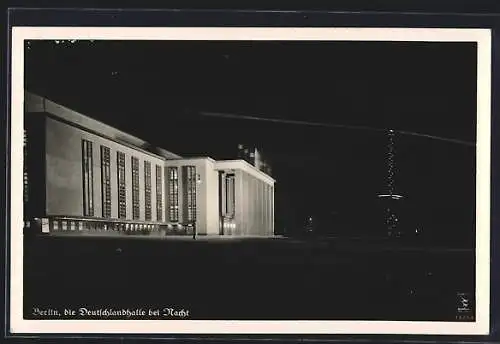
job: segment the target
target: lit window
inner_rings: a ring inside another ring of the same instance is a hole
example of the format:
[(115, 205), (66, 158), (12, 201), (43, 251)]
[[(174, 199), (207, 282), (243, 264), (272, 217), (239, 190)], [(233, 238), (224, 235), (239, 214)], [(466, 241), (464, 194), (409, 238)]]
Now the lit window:
[(156, 167), (156, 201), (157, 217), (157, 221), (162, 221), (163, 219), (163, 204), (162, 200), (163, 196), (162, 189), (162, 167), (158, 165)]
[(145, 219), (146, 221), (150, 221), (152, 217), (151, 202), (151, 163), (147, 161), (144, 162), (145, 194)]
[(186, 221), (191, 222), (196, 221), (196, 189), (197, 179), (196, 170), (195, 166), (183, 166), (183, 172), (185, 183), (184, 182), (185, 187), (184, 191), (185, 199), (185, 208), (187, 212), (185, 216)]
[(132, 170), (132, 191), (133, 219), (139, 219), (140, 217), (140, 211), (139, 188), (139, 162), (138, 158), (134, 157), (131, 158)]
[(94, 216), (93, 195), (93, 157), (92, 142), (86, 140), (82, 140), (82, 150), (83, 184), (83, 194), (84, 208), (83, 210), (84, 216)]
[(111, 182), (110, 159), (110, 147), (101, 146), (101, 181), (102, 203), (102, 216), (106, 218), (111, 218)]
[(225, 211), (226, 217), (230, 218), (234, 218), (235, 214), (235, 178), (234, 174), (228, 174), (225, 178), (225, 193), (226, 191), (225, 200)]
[(179, 210), (178, 203), (179, 205), (178, 182), (178, 167), (169, 167), (168, 170), (169, 186), (168, 190), (169, 208), (169, 221), (175, 222), (179, 220)]
[(117, 169), (118, 179), (117, 177), (118, 185), (118, 218), (126, 218), (126, 188), (125, 165), (125, 154), (121, 152), (117, 152)]

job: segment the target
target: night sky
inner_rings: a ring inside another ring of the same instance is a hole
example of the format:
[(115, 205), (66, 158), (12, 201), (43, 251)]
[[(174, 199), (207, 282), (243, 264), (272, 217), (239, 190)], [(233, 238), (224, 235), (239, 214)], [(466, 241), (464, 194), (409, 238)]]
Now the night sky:
[[(363, 218), (363, 205), (385, 191), (387, 138), (384, 132), (374, 129), (391, 129), (421, 133), (476, 143), (476, 45), (471, 43), (317, 42), (164, 42), (79, 41), (71, 44), (57, 44), (52, 41), (32, 41), (26, 47), (26, 89), (128, 132), (166, 149), (185, 156), (210, 156), (216, 159), (235, 158), (237, 143), (257, 144), (268, 155), (276, 181), (276, 218), (278, 227), (297, 226), (308, 214), (323, 217), (340, 213)], [(396, 135), (396, 191), (403, 195), (426, 230), (449, 237), (474, 233), (475, 147), (415, 136)], [(375, 130), (359, 130), (207, 117), (199, 115), (204, 111), (270, 118), (369, 127)]]

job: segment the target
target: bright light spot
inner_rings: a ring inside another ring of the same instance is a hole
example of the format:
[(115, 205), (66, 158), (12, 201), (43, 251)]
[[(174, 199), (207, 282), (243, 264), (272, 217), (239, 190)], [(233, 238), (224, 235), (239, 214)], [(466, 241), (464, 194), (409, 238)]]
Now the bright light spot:
[(394, 195), (386, 194), (382, 194), (377, 196), (380, 198), (387, 198), (398, 199), (405, 198), (401, 195)]

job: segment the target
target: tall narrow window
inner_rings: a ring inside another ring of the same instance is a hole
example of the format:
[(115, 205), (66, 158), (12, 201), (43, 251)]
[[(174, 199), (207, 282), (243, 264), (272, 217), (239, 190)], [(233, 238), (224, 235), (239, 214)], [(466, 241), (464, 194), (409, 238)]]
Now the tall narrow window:
[(94, 216), (93, 193), (93, 157), (92, 142), (86, 140), (82, 140), (82, 158), (83, 180), (83, 194), (84, 208), (83, 210), (84, 216)]
[(195, 166), (185, 166), (183, 176), (184, 174), (185, 186), (185, 206), (186, 212), (185, 217), (186, 221), (191, 222), (196, 221), (196, 170)]
[(102, 217), (109, 218), (111, 217), (111, 182), (110, 159), (110, 147), (101, 146), (101, 188), (102, 196), (101, 194), (102, 202)]
[(126, 171), (125, 166), (125, 154), (121, 152), (117, 152), (117, 164), (118, 198), (118, 218), (126, 218), (126, 179), (125, 175)]
[(156, 167), (156, 205), (157, 217), (157, 221), (163, 221), (163, 204), (162, 200), (163, 196), (162, 189), (163, 185), (162, 174), (162, 167), (158, 165)]
[(235, 178), (234, 174), (227, 174), (225, 178), (225, 185), (226, 195), (225, 199), (226, 201), (225, 206), (225, 210), (226, 216), (230, 218), (234, 218), (235, 212)]
[(134, 157), (131, 158), (132, 170), (132, 191), (133, 219), (139, 219), (140, 217), (140, 203), (139, 196), (140, 198), (139, 183), (139, 162), (138, 158)]
[(150, 221), (152, 217), (151, 200), (151, 177), (152, 179), (151, 170), (151, 163), (145, 160), (144, 165), (144, 174), (145, 182), (144, 180), (145, 188), (145, 219), (146, 221)]
[(171, 222), (175, 222), (179, 221), (179, 194), (178, 187), (179, 189), (178, 171), (178, 167), (169, 167), (168, 170), (169, 186), (168, 190), (169, 194), (168, 193), (169, 203), (169, 219)]
[(23, 152), (23, 195), (24, 203), (27, 203), (29, 198), (29, 184), (27, 162), (27, 146), (28, 140), (27, 133), (26, 129), (24, 129), (24, 133)]

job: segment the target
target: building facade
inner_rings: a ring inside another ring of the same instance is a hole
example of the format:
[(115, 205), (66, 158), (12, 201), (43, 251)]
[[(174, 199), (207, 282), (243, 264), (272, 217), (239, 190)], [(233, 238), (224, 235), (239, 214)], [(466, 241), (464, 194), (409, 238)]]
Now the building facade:
[(273, 236), (274, 232), (274, 179), (245, 160), (217, 161), (209, 157), (185, 158), (160, 148), (151, 147), (147, 142), (57, 104), (45, 98), (25, 92), (24, 167), (24, 213), (25, 227), (29, 232), (50, 234), (151, 235), (192, 234), (195, 230), (197, 235)]

